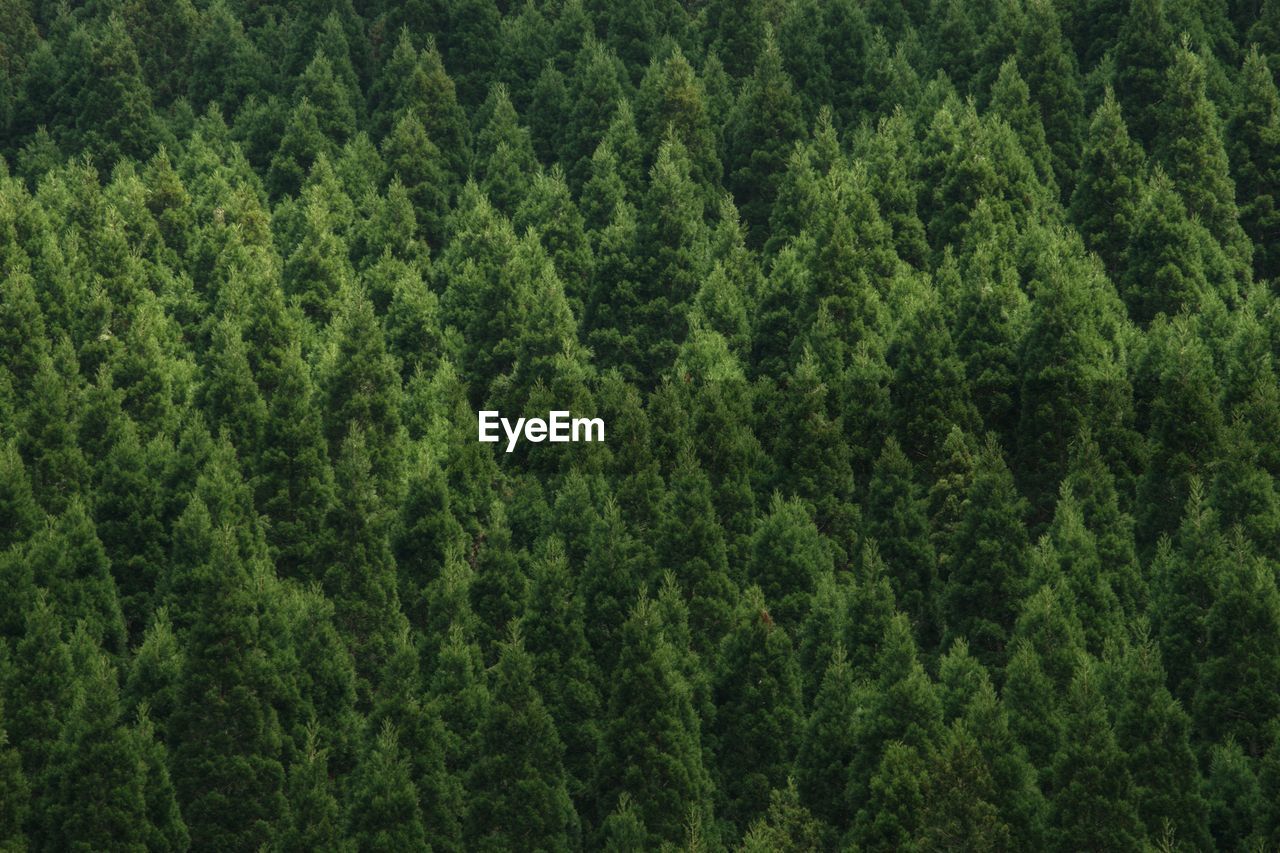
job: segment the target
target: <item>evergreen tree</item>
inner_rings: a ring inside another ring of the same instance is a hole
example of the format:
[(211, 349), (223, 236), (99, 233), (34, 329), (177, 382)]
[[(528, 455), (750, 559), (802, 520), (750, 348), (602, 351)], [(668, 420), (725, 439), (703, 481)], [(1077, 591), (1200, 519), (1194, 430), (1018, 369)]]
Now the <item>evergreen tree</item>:
[(1120, 22), (1115, 44), (1115, 91), (1136, 139), (1150, 151), (1155, 142), (1159, 126), (1158, 112), (1165, 90), (1165, 76), (1175, 57), (1174, 32), (1168, 20), (1163, 0), (1131, 0), (1128, 12)]
[(254, 846), (270, 840), (285, 815), (284, 772), (281, 761), (282, 737), (274, 702), (278, 679), (270, 658), (264, 654), (262, 630), (258, 617), (261, 592), (254, 589), (249, 571), (242, 562), (232, 533), (224, 528), (213, 535), (210, 550), (191, 578), (193, 620), (186, 637), (187, 656), (170, 730), (173, 746), (174, 786), (195, 847), (202, 849)]
[(1077, 68), (1077, 58), (1071, 44), (1063, 35), (1058, 8), (1051, 2), (1039, 0), (1027, 4), (1025, 22), (1017, 47), (1017, 62), (1029, 89), (1031, 102), (1038, 106), (1047, 141), (1052, 157), (1057, 184), (1065, 193), (1073, 186), (1079, 164), (1084, 106)]
[(327, 851), (335, 853), (352, 849), (350, 842), (344, 834), (339, 808), (329, 774), (326, 750), (318, 742), (316, 729), (308, 729), (306, 741), (299, 756), (290, 766), (286, 786), (289, 809), (289, 825), (282, 832), (282, 848), (291, 851)]
[(965, 636), (976, 656), (987, 665), (997, 665), (1003, 660), (1013, 618), (1013, 606), (1028, 577), (1026, 529), (1023, 525), (1026, 509), (1025, 502), (1017, 492), (998, 446), (990, 442), (980, 452), (959, 523), (948, 549), (955, 558), (943, 580), (942, 611), (945, 637)]
[(1072, 681), (1064, 708), (1063, 744), (1053, 759), (1052, 772), (1051, 822), (1056, 848), (1063, 850), (1096, 849), (1115, 850), (1130, 849), (1142, 843), (1145, 835), (1136, 807), (1133, 781), (1116, 741), (1105, 700), (1096, 682), (1098, 677), (1093, 663), (1083, 662)]
[(373, 475), (362, 432), (358, 428), (345, 439), (336, 470), (335, 483), (336, 498), (326, 526), (332, 531), (332, 550), (327, 556), (323, 577), (325, 591), (334, 602), (336, 625), (355, 657), (357, 671), (364, 680), (371, 678), (387, 659), (392, 641), (405, 623), (398, 596), (395, 561), (390, 546), (388, 512)]
[(812, 598), (819, 578), (832, 570), (832, 559), (829, 548), (802, 504), (797, 499), (785, 500), (775, 493), (768, 514), (761, 519), (752, 537), (747, 575), (750, 582), (761, 589), (773, 620), (791, 632), (798, 628)]
[(782, 786), (795, 755), (801, 728), (801, 702), (799, 673), (789, 637), (784, 628), (775, 625), (759, 588), (753, 587), (745, 592), (735, 615), (735, 623), (720, 649), (721, 668), (713, 681), (713, 698), (717, 709), (714, 728), (710, 734), (715, 743), (719, 781), (717, 787), (727, 806), (721, 811), (725, 819), (746, 827), (750, 816), (766, 811), (772, 791)]
[(2, 720), (3, 708), (0, 708), (0, 805), (0, 848), (18, 851), (26, 849), (27, 841), (23, 828), (30, 806), (30, 787), (23, 773), (21, 757), (9, 742)]
[[(794, 145), (803, 135), (801, 104), (783, 64), (782, 55), (770, 29), (766, 35), (754, 72), (745, 84), (728, 118), (726, 129), (727, 183), (743, 213), (752, 245), (762, 245), (781, 176)], [(748, 10), (756, 4), (747, 4)]]
[(1165, 675), (1155, 643), (1143, 637), (1110, 664), (1117, 670), (1111, 677), (1119, 683), (1120, 696), (1115, 709), (1115, 731), (1117, 744), (1124, 753), (1134, 782), (1138, 813), (1150, 837), (1158, 838), (1171, 831), (1172, 837), (1197, 849), (1208, 849), (1206, 805), (1202, 796), (1200, 774), (1190, 742), (1190, 718), (1165, 687)]
[(929, 625), (935, 617), (930, 611), (936, 572), (935, 558), (924, 501), (914, 477), (912, 466), (894, 438), (888, 437), (876, 462), (868, 489), (866, 532), (877, 544), (885, 563), (898, 605), (919, 627)]
[(1236, 184), (1236, 200), (1240, 207), (1240, 223), (1253, 247), (1253, 271), (1256, 278), (1270, 280), (1280, 271), (1274, 248), (1269, 245), (1265, 235), (1275, 232), (1277, 225), (1276, 194), (1277, 166), (1280, 155), (1280, 97), (1266, 60), (1254, 46), (1246, 57), (1242, 73), (1242, 95), (1239, 107), (1229, 120), (1226, 130), (1227, 147)]
[(628, 794), (645, 831), (646, 848), (662, 842), (677, 843), (684, 835), (685, 822), (693, 812), (709, 817), (710, 781), (703, 762), (699, 721), (694, 709), (691, 687), (683, 674), (678, 652), (666, 635), (654, 602), (641, 596), (623, 626), (621, 652), (614, 674), (600, 770), (595, 787), (603, 812), (618, 802), (619, 795)]
[(407, 761), (401, 756), (395, 727), (388, 723), (374, 737), (353, 774), (348, 802), (347, 831), (357, 851), (412, 850), (429, 850), (416, 793), (409, 774)]
[(517, 635), (504, 645), (495, 669), (491, 709), (480, 731), (481, 758), (472, 766), (467, 784), (471, 795), (468, 816), (468, 836), (475, 849), (562, 850), (572, 848), (579, 831), (577, 816), (568, 793), (563, 763), (564, 747), (553, 720), (534, 685), (534, 663)]
[(1252, 266), (1252, 246), (1240, 225), (1236, 201), (1236, 188), (1230, 174), (1228, 159), (1217, 112), (1205, 93), (1205, 72), (1201, 60), (1185, 46), (1176, 55), (1168, 71), (1160, 117), (1161, 135), (1161, 156), (1177, 189), (1186, 201), (1188, 212), (1197, 217), (1228, 254), (1240, 279), (1245, 278)]
[(45, 837), (51, 846), (66, 849), (141, 849), (153, 840), (146, 799), (146, 765), (141, 741), (122, 724), (116, 673), (104, 656), (95, 651), (88, 662), (89, 668), (78, 685), (59, 740), (50, 757), (50, 764), (42, 785), (44, 789), (38, 820), (47, 826)]
[(1274, 683), (1273, 669), (1280, 661), (1280, 597), (1267, 562), (1253, 554), (1250, 545), (1237, 531), (1229, 545), (1229, 555), (1218, 576), (1212, 604), (1204, 617), (1205, 640), (1192, 707), (1197, 728), (1204, 742), (1219, 742), (1229, 737), (1251, 758), (1260, 758), (1268, 747), (1268, 724), (1279, 713), (1274, 694), (1266, 685)]
[(844, 802), (843, 787), (858, 745), (856, 727), (856, 703), (858, 699), (853, 672), (842, 647), (836, 646), (813, 702), (796, 761), (797, 786), (803, 798), (818, 819), (839, 832), (847, 829), (847, 819)]

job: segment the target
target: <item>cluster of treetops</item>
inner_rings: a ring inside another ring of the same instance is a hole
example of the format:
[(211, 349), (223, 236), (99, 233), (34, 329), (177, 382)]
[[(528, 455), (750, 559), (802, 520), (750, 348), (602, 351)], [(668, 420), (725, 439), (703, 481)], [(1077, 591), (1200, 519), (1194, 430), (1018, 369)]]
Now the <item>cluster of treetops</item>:
[[(1273, 0), (635, 0), (96, 0), (62, 4), (5, 0), (0, 23), (0, 850), (380, 851), (1239, 850), (1280, 846), (1280, 383), (1280, 210), (1280, 3)], [(606, 420), (606, 443), (502, 447), (476, 442), (477, 409), (518, 417), (559, 409)]]

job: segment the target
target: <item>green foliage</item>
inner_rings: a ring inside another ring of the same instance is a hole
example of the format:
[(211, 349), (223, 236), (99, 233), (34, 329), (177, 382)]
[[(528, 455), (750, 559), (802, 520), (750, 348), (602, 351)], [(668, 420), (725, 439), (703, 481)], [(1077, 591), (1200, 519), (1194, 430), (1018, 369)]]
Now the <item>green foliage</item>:
[[(0, 850), (898, 850), (1269, 849), (1280, 844), (1280, 595), (1280, 413), (1276, 230), (1280, 1), (855, 0), (258, 2), (129, 0), (55, 4), (0, 0), (0, 841)], [(513, 420), (561, 412), (605, 421), (602, 443), (477, 442), (481, 410)]]

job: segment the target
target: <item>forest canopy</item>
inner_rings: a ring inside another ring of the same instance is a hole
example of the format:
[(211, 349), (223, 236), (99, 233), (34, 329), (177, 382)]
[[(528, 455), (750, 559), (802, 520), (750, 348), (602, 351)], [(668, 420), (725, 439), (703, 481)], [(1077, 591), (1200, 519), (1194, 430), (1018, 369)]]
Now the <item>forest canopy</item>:
[[(407, 851), (1244, 850), (1280, 848), (1280, 100), (1280, 0), (138, 0), (5, 1), (0, 22), (0, 851)], [(561, 410), (608, 426), (604, 442), (478, 442), (478, 411), (530, 418)]]

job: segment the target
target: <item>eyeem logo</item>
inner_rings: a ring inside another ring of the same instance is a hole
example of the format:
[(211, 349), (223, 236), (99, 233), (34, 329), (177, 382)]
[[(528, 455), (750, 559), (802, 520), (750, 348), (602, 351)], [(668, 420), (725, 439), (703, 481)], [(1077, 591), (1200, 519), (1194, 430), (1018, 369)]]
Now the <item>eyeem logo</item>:
[(557, 442), (604, 441), (604, 423), (602, 418), (571, 418), (569, 411), (549, 411), (548, 419), (519, 417), (513, 424), (494, 410), (483, 410), (478, 412), (478, 441), (485, 443), (496, 443), (500, 441), (498, 430), (499, 424), (507, 438), (506, 453), (512, 452), (522, 435), (525, 440), (536, 443), (544, 441)]

